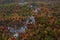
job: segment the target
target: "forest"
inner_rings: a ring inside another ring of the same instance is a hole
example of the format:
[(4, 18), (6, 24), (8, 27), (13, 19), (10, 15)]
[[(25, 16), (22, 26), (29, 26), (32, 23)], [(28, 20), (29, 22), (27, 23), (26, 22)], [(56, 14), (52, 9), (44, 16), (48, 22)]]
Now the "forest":
[(8, 4), (0, 5), (0, 40), (60, 40), (60, 4), (58, 3), (51, 4), (49, 3), (29, 3), (22, 5), (21, 5), (17, 3), (11, 3), (13, 4)]

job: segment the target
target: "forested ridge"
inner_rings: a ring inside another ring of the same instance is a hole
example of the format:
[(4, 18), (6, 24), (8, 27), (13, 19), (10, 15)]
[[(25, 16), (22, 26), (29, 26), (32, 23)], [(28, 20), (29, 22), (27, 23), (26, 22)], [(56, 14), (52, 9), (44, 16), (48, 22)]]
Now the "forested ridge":
[(56, 3), (60, 2), (60, 0), (0, 0), (0, 4), (8, 4), (17, 2), (17, 3), (25, 1), (23, 2), (33, 2), (31, 1), (36, 2), (53, 2), (51, 3), (58, 2)]

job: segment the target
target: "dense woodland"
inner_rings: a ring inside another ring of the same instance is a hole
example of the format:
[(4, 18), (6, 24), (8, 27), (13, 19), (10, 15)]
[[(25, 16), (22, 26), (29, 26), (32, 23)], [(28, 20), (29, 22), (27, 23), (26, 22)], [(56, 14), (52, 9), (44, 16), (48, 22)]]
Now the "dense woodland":
[[(29, 3), (25, 5), (20, 5), (16, 3), (17, 4), (10, 4), (0, 5), (0, 40), (60, 40), (60, 4), (55, 4), (41, 3), (33, 3), (35, 7), (36, 5), (38, 9), (39, 7), (39, 10), (37, 14), (35, 16), (35, 12), (33, 11), (35, 11), (34, 7), (30, 7), (30, 4), (32, 3)], [(8, 26), (9, 27), (15, 28), (13, 27), (18, 26), (16, 27), (17, 29), (21, 27), (25, 24), (25, 18), (26, 20), (29, 16), (33, 15), (35, 18), (35, 22), (36, 20), (35, 25), (33, 24), (29, 24), (28, 23), (27, 28), (25, 32), (26, 33), (19, 33), (19, 37), (15, 38), (13, 35), (13, 33), (12, 33), (8, 30)]]

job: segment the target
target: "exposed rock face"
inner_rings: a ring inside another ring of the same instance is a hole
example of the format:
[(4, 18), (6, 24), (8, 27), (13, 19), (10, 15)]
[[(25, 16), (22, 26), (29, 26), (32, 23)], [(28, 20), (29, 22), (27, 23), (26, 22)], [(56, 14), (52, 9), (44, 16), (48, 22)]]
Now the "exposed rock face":
[(35, 17), (33, 16), (31, 16), (27, 19), (26, 24), (35, 24)]

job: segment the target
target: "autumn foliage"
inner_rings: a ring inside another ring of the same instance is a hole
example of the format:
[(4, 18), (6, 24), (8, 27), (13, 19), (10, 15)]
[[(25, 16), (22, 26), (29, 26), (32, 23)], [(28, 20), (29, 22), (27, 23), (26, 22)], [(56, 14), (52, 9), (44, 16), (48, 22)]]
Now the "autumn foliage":
[[(22, 6), (18, 4), (14, 4), (2, 5), (0, 7), (0, 40), (60, 40), (60, 6), (58, 4), (54, 5), (55, 4), (50, 4), (46, 3), (48, 4), (40, 3), (42, 4), (38, 3), (35, 3), (35, 6), (36, 4), (39, 8), (39, 11), (37, 15), (35, 15), (34, 10), (34, 8), (30, 8), (29, 5), (31, 4), (27, 4), (23, 6)], [(30, 16), (33, 15), (34, 15), (34, 16), (36, 20), (36, 24), (35, 25), (31, 24), (28, 24), (28, 28), (27, 28), (25, 33), (22, 33), (24, 34), (19, 33), (19, 37), (15, 39), (13, 36), (13, 34), (9, 32), (9, 31), (7, 27), (9, 26), (10, 27), (14, 27), (14, 25), (17, 25), (17, 29), (18, 28), (25, 24), (25, 21), (22, 19), (26, 19)]]

